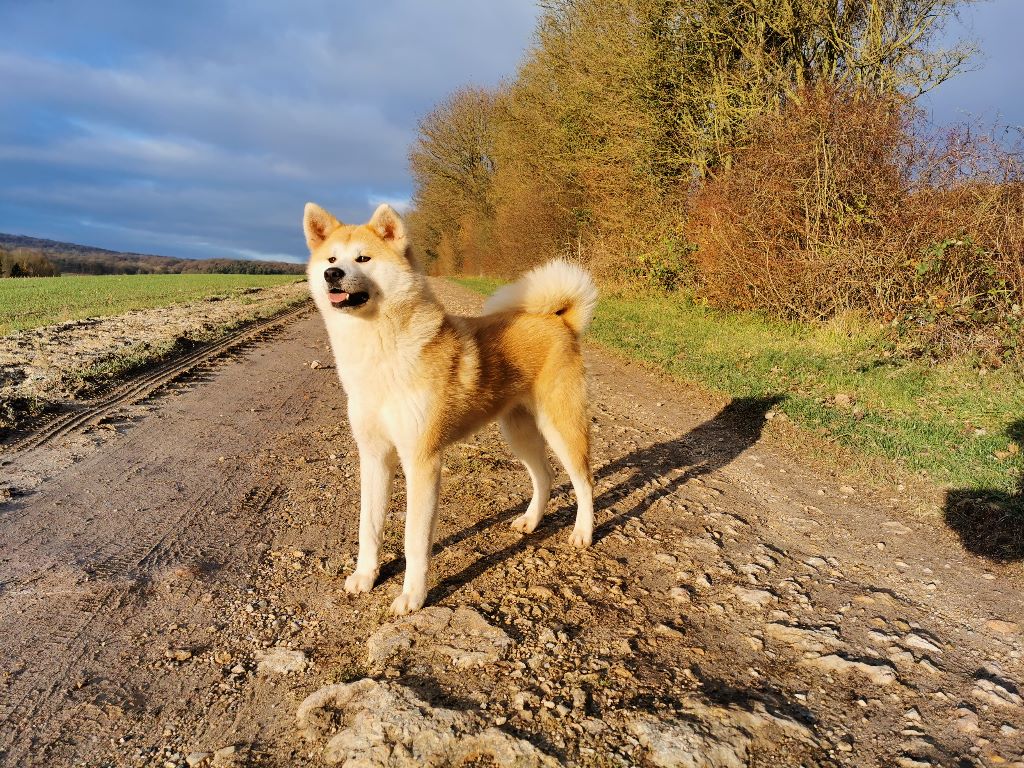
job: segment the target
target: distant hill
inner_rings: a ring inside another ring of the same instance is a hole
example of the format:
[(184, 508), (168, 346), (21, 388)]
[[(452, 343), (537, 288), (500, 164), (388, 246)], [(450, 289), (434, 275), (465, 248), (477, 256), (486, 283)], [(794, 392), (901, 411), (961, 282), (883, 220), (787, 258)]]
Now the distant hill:
[(18, 235), (0, 233), (0, 249), (9, 251), (26, 250), (41, 254), (58, 267), (62, 274), (144, 274), (199, 273), (286, 274), (303, 274), (305, 265), (281, 262), (229, 259), (189, 259), (115, 251), (94, 247)]

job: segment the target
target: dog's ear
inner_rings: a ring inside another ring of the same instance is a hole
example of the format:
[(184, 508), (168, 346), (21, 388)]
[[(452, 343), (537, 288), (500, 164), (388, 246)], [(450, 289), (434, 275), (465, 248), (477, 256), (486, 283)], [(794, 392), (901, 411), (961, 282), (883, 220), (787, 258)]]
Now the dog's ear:
[(398, 213), (387, 203), (382, 203), (376, 209), (368, 224), (369, 228), (389, 244), (397, 252), (402, 253), (406, 250), (407, 244), (406, 228)]
[(327, 238), (332, 233), (342, 225), (332, 214), (316, 204), (310, 202), (305, 205), (303, 221), (303, 227), (308, 247), (311, 252), (321, 245)]

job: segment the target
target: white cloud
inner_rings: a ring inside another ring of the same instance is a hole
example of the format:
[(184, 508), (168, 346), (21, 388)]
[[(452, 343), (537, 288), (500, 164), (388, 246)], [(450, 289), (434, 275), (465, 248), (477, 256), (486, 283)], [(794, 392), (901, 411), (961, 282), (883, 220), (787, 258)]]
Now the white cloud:
[(531, 2), (508, 0), (502, 2), (397, 0), (356, 6), (306, 0), (285, 4), (261, 0), (139, 6), (126, 0), (101, 0), (85, 5), (66, 0), (5, 6), (0, 38), (0, 154), (0, 230), (71, 239), (108, 247), (210, 255), (230, 248), (240, 254), (302, 254), (298, 220), (305, 200), (318, 199), (347, 220), (361, 220), (383, 199), (404, 210), (412, 191), (405, 158), (419, 117), (454, 87), (469, 81), (487, 84), (511, 74), (527, 42), (535, 10)]

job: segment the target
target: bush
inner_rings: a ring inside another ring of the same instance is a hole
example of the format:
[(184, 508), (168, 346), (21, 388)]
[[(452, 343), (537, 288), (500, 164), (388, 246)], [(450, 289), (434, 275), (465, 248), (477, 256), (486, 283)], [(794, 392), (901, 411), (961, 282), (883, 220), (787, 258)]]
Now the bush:
[(41, 253), (24, 249), (19, 249), (12, 251), (0, 250), (0, 277), (51, 277), (60, 275), (60, 270), (48, 259)]
[(759, 309), (780, 317), (823, 320), (849, 309), (864, 310), (885, 320), (909, 320), (939, 339), (953, 339), (954, 330), (1013, 322), (1024, 294), (1024, 188), (1020, 153), (966, 131), (936, 139), (914, 131), (923, 122), (915, 108), (897, 98), (819, 89), (799, 92), (780, 114), (762, 119), (730, 168), (721, 172), (694, 196), (687, 225), (688, 236), (696, 245), (697, 289), (715, 305), (740, 309)]

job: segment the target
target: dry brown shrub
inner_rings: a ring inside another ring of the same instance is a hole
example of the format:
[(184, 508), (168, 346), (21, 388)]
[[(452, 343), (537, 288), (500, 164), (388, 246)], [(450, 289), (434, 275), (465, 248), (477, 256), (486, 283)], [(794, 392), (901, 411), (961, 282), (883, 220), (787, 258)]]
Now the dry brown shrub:
[(697, 263), (703, 292), (717, 305), (745, 309), (760, 309), (789, 317), (822, 318), (854, 306), (899, 304), (904, 281), (899, 278), (900, 266), (877, 247), (906, 191), (904, 174), (906, 139), (905, 113), (893, 101), (869, 96), (858, 98), (823, 90), (799, 93), (780, 115), (766, 117), (756, 127), (748, 147), (737, 154), (734, 164), (704, 186), (695, 196), (689, 217), (689, 237), (698, 245)]
[(846, 310), (865, 310), (885, 319), (910, 318), (943, 336), (954, 330), (1014, 319), (1024, 288), (1024, 194), (1019, 152), (1009, 151), (1000, 143), (965, 131), (953, 133), (941, 140), (914, 132), (922, 117), (909, 105), (892, 98), (820, 89), (800, 92), (779, 115), (765, 118), (756, 126), (748, 146), (737, 153), (734, 164), (704, 186), (693, 198), (687, 232), (698, 248), (696, 256), (699, 289), (717, 306), (762, 310), (778, 316), (803, 319), (825, 319)]

